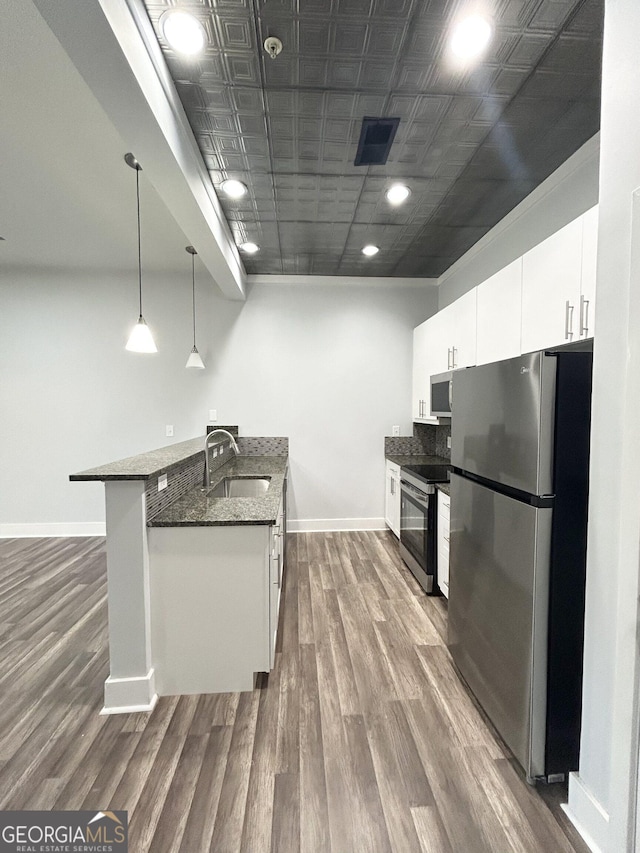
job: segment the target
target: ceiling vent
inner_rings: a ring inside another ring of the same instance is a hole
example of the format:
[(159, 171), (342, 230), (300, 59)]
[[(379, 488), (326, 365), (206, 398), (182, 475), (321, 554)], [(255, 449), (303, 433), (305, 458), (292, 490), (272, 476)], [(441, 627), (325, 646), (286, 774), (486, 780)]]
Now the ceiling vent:
[(382, 165), (386, 164), (393, 141), (401, 118), (379, 118), (365, 117), (364, 116), (354, 166)]

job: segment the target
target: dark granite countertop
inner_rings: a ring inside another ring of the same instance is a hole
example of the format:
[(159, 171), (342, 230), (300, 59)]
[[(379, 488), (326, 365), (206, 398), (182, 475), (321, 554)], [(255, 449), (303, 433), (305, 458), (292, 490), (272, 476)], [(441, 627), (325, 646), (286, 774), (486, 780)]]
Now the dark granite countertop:
[(422, 465), (451, 465), (450, 459), (444, 457), (424, 455), (399, 455), (387, 454), (385, 458), (396, 464), (401, 466), (413, 464)]
[(199, 487), (190, 491), (148, 522), (149, 527), (174, 527), (240, 525), (269, 525), (275, 523), (283, 491), (287, 468), (288, 458), (283, 456), (236, 456), (213, 473), (211, 481), (211, 489), (225, 477), (251, 477), (262, 476), (272, 478), (269, 487), (264, 496), (257, 498), (211, 498)]
[(435, 488), (441, 491), (448, 496), (450, 496), (450, 487), (449, 483), (438, 483)]
[(159, 475), (170, 471), (191, 457), (195, 457), (200, 453), (204, 454), (204, 434), (203, 436), (174, 444), (145, 453), (130, 457), (70, 475), (69, 480), (74, 481), (143, 480), (147, 480)]

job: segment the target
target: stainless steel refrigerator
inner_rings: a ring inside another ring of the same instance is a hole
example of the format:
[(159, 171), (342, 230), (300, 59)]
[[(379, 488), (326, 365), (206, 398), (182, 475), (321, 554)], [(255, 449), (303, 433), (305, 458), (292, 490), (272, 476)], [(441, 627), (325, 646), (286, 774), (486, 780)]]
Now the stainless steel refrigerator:
[(578, 767), (581, 703), (592, 354), (583, 352), (534, 353), (453, 373), (449, 631), (449, 647), (459, 671), (531, 782), (542, 777), (552, 781)]

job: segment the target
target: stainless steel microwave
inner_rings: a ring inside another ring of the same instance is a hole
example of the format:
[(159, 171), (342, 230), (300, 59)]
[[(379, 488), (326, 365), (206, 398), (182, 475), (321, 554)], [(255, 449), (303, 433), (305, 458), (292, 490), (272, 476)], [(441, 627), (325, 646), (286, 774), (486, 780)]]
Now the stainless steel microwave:
[(451, 417), (452, 395), (452, 371), (431, 376), (430, 381), (430, 404), (431, 416), (436, 417)]

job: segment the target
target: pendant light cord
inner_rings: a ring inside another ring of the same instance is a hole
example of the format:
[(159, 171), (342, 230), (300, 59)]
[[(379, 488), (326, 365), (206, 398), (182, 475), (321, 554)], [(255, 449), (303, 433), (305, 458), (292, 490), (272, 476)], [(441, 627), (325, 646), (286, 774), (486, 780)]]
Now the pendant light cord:
[(141, 235), (140, 212), (139, 176), (140, 169), (136, 165), (136, 185), (137, 207), (137, 218), (138, 240), (138, 267), (139, 289), (139, 311), (140, 319), (142, 319), (142, 286), (141, 263)]
[(194, 270), (195, 260), (195, 255), (191, 253), (192, 263), (192, 295), (193, 317), (193, 329), (194, 343), (193, 341), (194, 349), (196, 346), (196, 318), (195, 295), (195, 274)]

